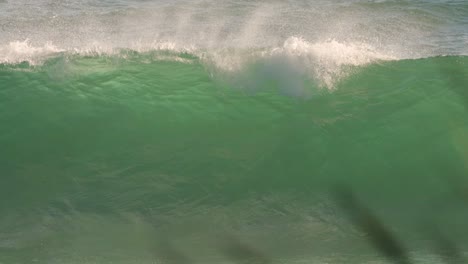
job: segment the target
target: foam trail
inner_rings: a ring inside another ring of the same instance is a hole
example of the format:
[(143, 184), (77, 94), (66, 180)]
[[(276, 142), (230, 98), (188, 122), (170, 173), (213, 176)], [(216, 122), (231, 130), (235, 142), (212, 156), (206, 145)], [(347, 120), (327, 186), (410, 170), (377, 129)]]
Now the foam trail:
[[(104, 3), (98, 4), (87, 1), (77, 1), (73, 3), (66, 1), (53, 2), (45, 0), (29, 4), (23, 1), (2, 3), (0, 34), (0, 63), (20, 63), (24, 61), (34, 64), (39, 64), (49, 57), (62, 52), (81, 55), (122, 55), (122, 51), (188, 53), (202, 60), (206, 67), (216, 72), (242, 72), (250, 65), (260, 62), (283, 64), (298, 75), (305, 75), (326, 87), (333, 88), (340, 80), (349, 74), (349, 66), (361, 66), (381, 60), (410, 59), (450, 54), (466, 54), (466, 33), (456, 22), (466, 22), (463, 16), (455, 20), (450, 20), (442, 27), (438, 22), (447, 12), (467, 9), (466, 5), (441, 5), (433, 3), (435, 11), (427, 12), (415, 3), (413, 8), (425, 15), (385, 2), (364, 3), (360, 1), (331, 4), (325, 1), (317, 1), (312, 4), (299, 0), (294, 0), (287, 3), (276, 2), (266, 3), (246, 1), (204, 1), (144, 2), (122, 1), (118, 4)], [(440, 42), (452, 44), (446, 47), (437, 47)], [(458, 34), (443, 34), (449, 29)], [(465, 41), (451, 41), (452, 37)], [(155, 57), (170, 59), (166, 55)], [(171, 57), (181, 61), (177, 55)]]
[(50, 42), (47, 43), (41, 47), (35, 47), (30, 44), (29, 39), (24, 41), (15, 41), (10, 43), (6, 46), (0, 46), (0, 63), (13, 64), (24, 62), (28, 62), (31, 64), (35, 64), (51, 55), (66, 51), (63, 49), (59, 48)]
[(192, 45), (183, 46), (173, 42), (155, 42), (147, 44), (139, 42), (134, 42), (129, 49), (118, 49), (95, 43), (80, 48), (66, 49), (49, 42), (42, 46), (32, 46), (29, 40), (12, 42), (0, 48), (1, 63), (13, 64), (25, 62), (35, 65), (42, 63), (47, 59), (62, 54), (89, 56), (89, 55), (127, 57), (130, 50), (141, 53), (162, 52), (168, 52), (172, 54), (161, 54), (153, 56), (153, 60), (171, 60), (186, 63), (191, 63), (191, 61), (180, 57), (180, 54), (188, 53), (199, 58), (209, 67), (214, 66), (214, 71), (229, 73), (242, 72), (248, 65), (262, 61), (273, 71), (282, 70), (289, 72), (293, 71), (300, 75), (304, 75), (317, 81), (324, 86), (333, 88), (336, 82), (343, 78), (349, 73), (345, 69), (350, 66), (362, 66), (377, 61), (397, 59), (391, 56), (379, 53), (372, 47), (364, 43), (343, 43), (333, 40), (316, 43), (310, 43), (302, 38), (290, 37), (279, 47), (238, 50), (213, 49), (213, 50), (198, 48)]

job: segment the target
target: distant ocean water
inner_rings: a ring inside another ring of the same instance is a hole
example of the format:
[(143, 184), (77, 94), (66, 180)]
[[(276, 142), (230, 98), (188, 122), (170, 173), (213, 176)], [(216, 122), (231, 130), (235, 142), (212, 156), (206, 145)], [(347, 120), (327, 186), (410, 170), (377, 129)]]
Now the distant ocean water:
[[(412, 263), (445, 263), (437, 243), (457, 246), (461, 258), (468, 249), (468, 1), (391, 0), (237, 1), (192, 0), (188, 1), (0, 0), (0, 263), (166, 263), (171, 264), (240, 262), (252, 254), (261, 263), (389, 263), (358, 220), (372, 217), (353, 217), (348, 211), (367, 212), (380, 221), (407, 251)], [(333, 194), (339, 185), (350, 189), (364, 209), (341, 201)]]

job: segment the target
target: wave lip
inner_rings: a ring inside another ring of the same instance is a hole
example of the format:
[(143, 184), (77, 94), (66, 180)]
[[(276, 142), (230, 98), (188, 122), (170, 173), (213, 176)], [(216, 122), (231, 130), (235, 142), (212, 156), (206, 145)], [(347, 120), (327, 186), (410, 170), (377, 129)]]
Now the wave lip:
[(87, 46), (81, 47), (60, 47), (51, 42), (47, 42), (41, 46), (33, 46), (29, 40), (11, 42), (7, 45), (0, 46), (0, 64), (15, 64), (27, 62), (31, 65), (40, 65), (48, 59), (61, 54), (84, 56), (116, 56), (125, 59), (133, 52), (142, 53), (153, 53), (152, 60), (170, 60), (182, 63), (192, 63), (193, 61), (182, 58), (181, 54), (188, 54), (196, 57), (207, 67), (217, 72), (233, 74), (245, 72), (250, 65), (263, 64), (263, 72), (269, 72), (289, 79), (295, 76), (312, 79), (322, 86), (333, 88), (337, 82), (349, 74), (348, 67), (360, 66), (383, 60), (396, 60), (397, 57), (383, 53), (367, 43), (351, 42), (340, 42), (334, 39), (312, 43), (300, 37), (289, 37), (280, 45), (275, 47), (253, 48), (213, 48), (209, 49), (198, 47), (192, 44), (187, 45), (175, 42), (159, 42), (155, 41), (148, 43), (134, 42), (128, 47), (113, 47), (107, 44), (97, 43), (91, 43)]
[(37, 47), (30, 44), (29, 39), (24, 41), (17, 41), (11, 42), (7, 45), (3, 46), (4, 47), (0, 46), (0, 64), (16, 64), (24, 62), (34, 65), (39, 63), (54, 54), (64, 52), (67, 50), (55, 46), (52, 42), (48, 42), (42, 46)]
[(389, 60), (396, 60), (397, 58), (378, 51), (373, 47), (365, 43), (344, 43), (333, 39), (322, 42), (312, 43), (308, 42), (301, 38), (292, 37), (284, 42), (283, 48), (275, 49), (271, 52), (273, 55), (279, 54), (284, 55), (296, 61), (301, 65), (305, 67), (311, 76), (327, 87), (334, 87), (335, 83), (342, 78), (347, 76), (349, 72), (345, 69), (350, 66), (361, 66), (378, 61)]

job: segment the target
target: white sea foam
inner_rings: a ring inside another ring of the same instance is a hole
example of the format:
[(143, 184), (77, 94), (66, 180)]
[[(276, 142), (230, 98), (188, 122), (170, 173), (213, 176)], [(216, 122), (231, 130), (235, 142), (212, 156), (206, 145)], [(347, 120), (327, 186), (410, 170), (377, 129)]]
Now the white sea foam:
[(48, 42), (41, 46), (32, 46), (28, 39), (23, 41), (17, 41), (11, 42), (7, 45), (3, 46), (0, 46), (0, 63), (7, 64), (14, 64), (24, 62), (28, 62), (31, 64), (35, 64), (41, 61), (49, 56), (65, 51), (65, 50), (60, 48), (56, 46), (50, 42)]
[[(301, 76), (312, 78), (320, 84), (329, 88), (333, 88), (337, 81), (349, 74), (348, 68), (351, 66), (363, 66), (374, 62), (388, 60), (395, 60), (399, 59), (398, 57), (378, 51), (370, 45), (365, 43), (354, 42), (350, 43), (337, 41), (332, 39), (321, 42), (314, 43), (298, 37), (289, 37), (281, 46), (259, 50), (251, 50), (250, 52), (240, 51), (235, 52), (220, 51), (204, 54), (204, 59), (215, 65), (217, 69), (230, 72), (241, 72), (246, 66), (261, 62), (266, 72), (270, 72), (273, 75), (283, 75), (287, 73), (293, 78)], [(282, 76), (282, 78), (291, 79), (286, 76)]]
[(306, 69), (308, 74), (312, 76), (323, 84), (328, 87), (333, 87), (336, 81), (344, 77), (349, 73), (345, 70), (350, 66), (362, 66), (376, 61), (389, 60), (394, 60), (399, 58), (378, 51), (373, 47), (365, 43), (343, 43), (332, 39), (322, 42), (312, 43), (308, 42), (303, 39), (295, 37), (292, 37), (285, 41), (283, 47), (272, 50), (271, 54), (282, 56), (286, 56), (294, 61), (294, 63), (302, 66)]
[(212, 49), (200, 48), (193, 45), (184, 45), (174, 42), (161, 42), (155, 41), (148, 43), (135, 41), (125, 49), (121, 49), (97, 42), (93, 42), (80, 48), (70, 48), (60, 47), (51, 42), (47, 42), (41, 46), (32, 45), (29, 40), (12, 42), (4, 46), (0, 46), (0, 63), (13, 64), (27, 62), (33, 65), (37, 65), (52, 57), (65, 54), (70, 55), (97, 56), (119, 56), (124, 58), (129, 55), (127, 51), (135, 51), (141, 53), (152, 53), (151, 59), (155, 60), (174, 61), (185, 63), (189, 63), (193, 61), (181, 57), (180, 54), (187, 53), (199, 58), (202, 63), (218, 72), (229, 73), (237, 73), (241, 72), (250, 65), (261, 62), (266, 71), (270, 71), (274, 75), (289, 73), (291, 77), (305, 76), (313, 79), (322, 85), (330, 88), (334, 87), (335, 83), (348, 74), (346, 70), (349, 66), (362, 66), (377, 61), (398, 59), (398, 58), (378, 51), (373, 47), (365, 43), (346, 43), (331, 39), (326, 41), (313, 43), (298, 37), (290, 37), (281, 45), (277, 47), (229, 49), (225, 48)]
[[(331, 4), (327, 1), (318, 1), (311, 5), (305, 1), (293, 0), (287, 3), (280, 2), (222, 1), (203, 0), (141, 3), (131, 6), (106, 4), (91, 6), (85, 1), (70, 2), (45, 0), (29, 5), (21, 1), (5, 5), (9, 12), (0, 12), (0, 63), (14, 64), (26, 61), (34, 65), (41, 64), (49, 58), (63, 54), (94, 56), (128, 56), (127, 50), (153, 54), (152, 60), (170, 60), (185, 63), (192, 63), (179, 54), (187, 53), (197, 57), (207, 67), (217, 73), (242, 73), (250, 65), (262, 63), (265, 73), (289, 79), (304, 77), (312, 79), (322, 86), (333, 88), (337, 82), (348, 75), (350, 67), (356, 67), (379, 61), (427, 57), (441, 54), (435, 45), (422, 45), (432, 36), (437, 26), (404, 9), (389, 11), (379, 5), (357, 3)], [(466, 45), (463, 49), (450, 53), (466, 52)]]

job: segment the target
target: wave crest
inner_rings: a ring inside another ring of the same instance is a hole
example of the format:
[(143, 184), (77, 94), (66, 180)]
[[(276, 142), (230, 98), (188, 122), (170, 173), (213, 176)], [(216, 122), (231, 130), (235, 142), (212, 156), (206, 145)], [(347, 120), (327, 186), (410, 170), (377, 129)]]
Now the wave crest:
[(234, 49), (230, 48), (210, 49), (202, 48), (191, 45), (181, 45), (175, 42), (157, 42), (147, 43), (135, 42), (128, 48), (116, 48), (98, 43), (94, 43), (82, 48), (72, 48), (60, 47), (51, 42), (36, 46), (32, 44), (29, 40), (12, 42), (0, 48), (0, 64), (15, 64), (26, 62), (32, 65), (39, 65), (51, 58), (63, 55), (92, 56), (114, 56), (125, 59), (135, 53), (152, 53), (151, 59), (157, 61), (176, 61), (182, 63), (190, 63), (194, 61), (183, 58), (180, 54), (188, 54), (197, 58), (205, 66), (211, 70), (223, 74), (234, 74), (245, 73), (252, 65), (256, 65), (262, 72), (283, 78), (282, 83), (297, 77), (301, 79), (307, 78), (312, 79), (320, 85), (332, 89), (338, 81), (350, 74), (350, 67), (360, 66), (383, 60), (397, 60), (397, 57), (380, 52), (374, 47), (365, 43), (352, 43), (342, 42), (332, 39), (321, 42), (312, 43), (300, 37), (288, 37), (283, 44), (275, 47)]

